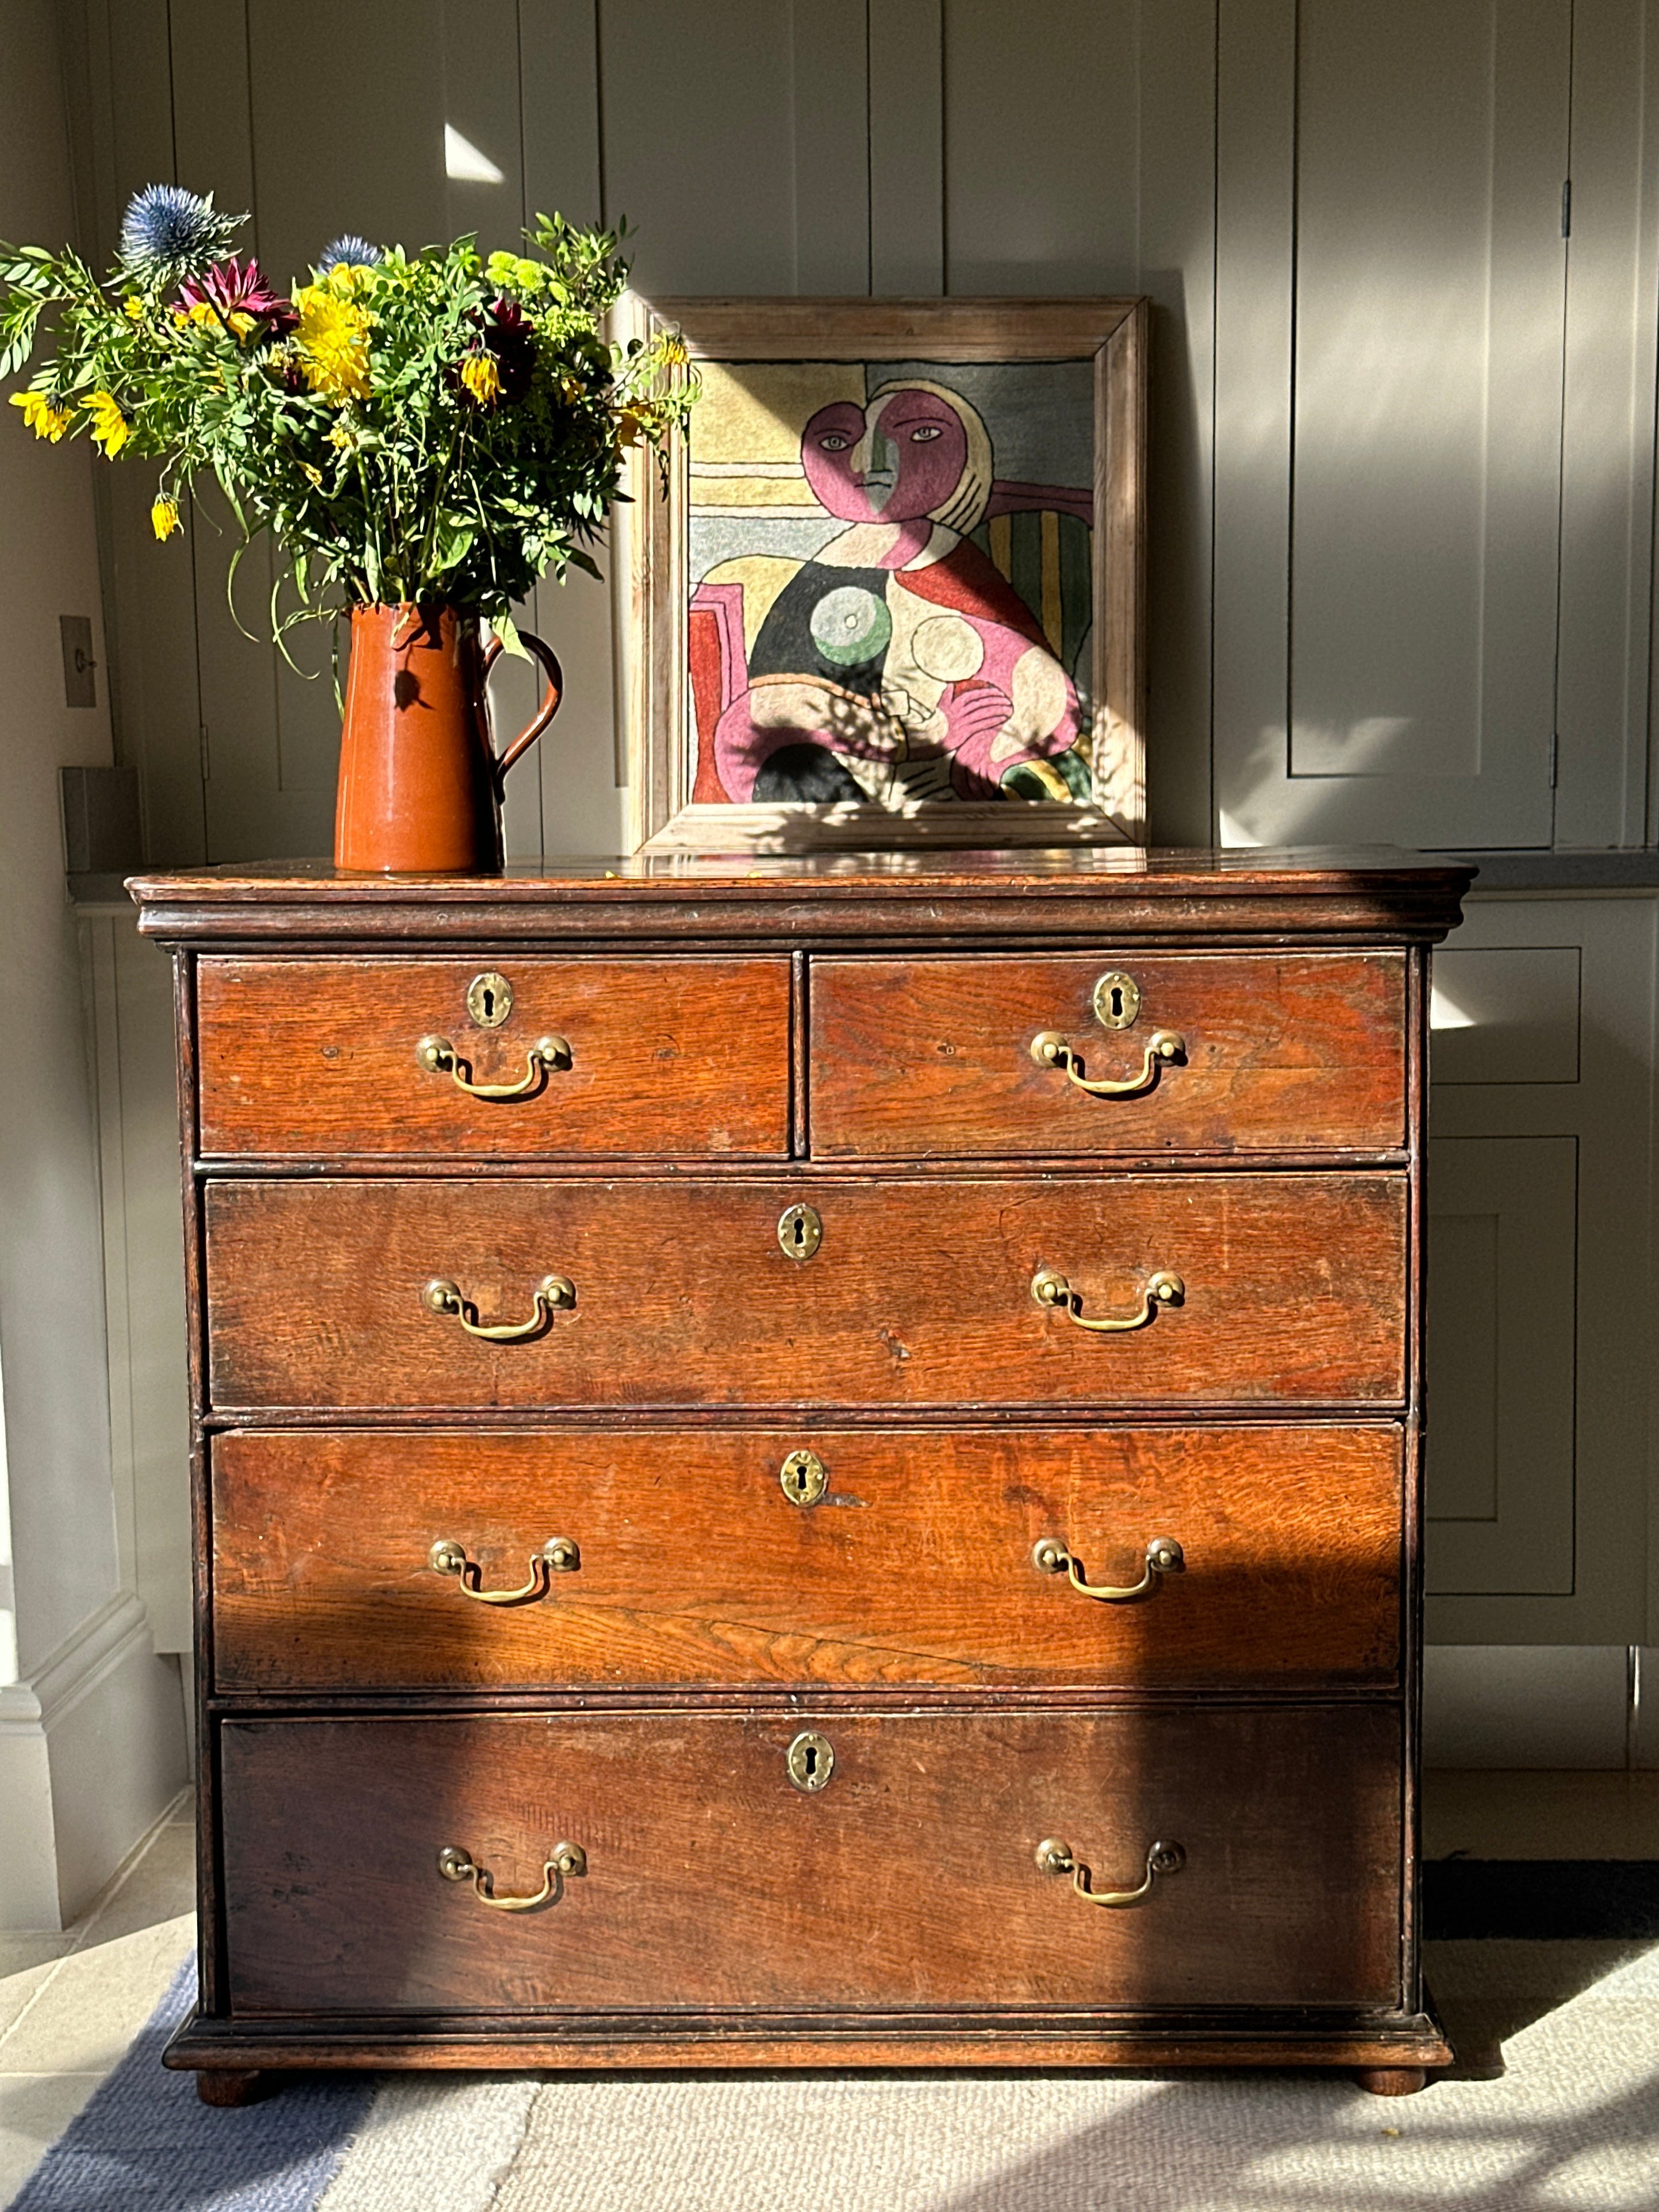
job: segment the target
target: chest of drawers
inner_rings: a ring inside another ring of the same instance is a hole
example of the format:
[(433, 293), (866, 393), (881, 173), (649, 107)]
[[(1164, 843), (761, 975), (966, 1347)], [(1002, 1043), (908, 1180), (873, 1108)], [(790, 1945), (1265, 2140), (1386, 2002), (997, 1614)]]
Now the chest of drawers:
[(215, 2102), (237, 2100), (264, 2069), (342, 2066), (1337, 2065), (1397, 2091), (1449, 2057), (1419, 1988), (1415, 1856), (1425, 950), (1453, 924), (1469, 871), (1401, 857), (1113, 853), (734, 861), (677, 857), (430, 882), (229, 869), (138, 881), (143, 929), (175, 949), (192, 1330), (202, 1871), (200, 2008), (168, 2052)]

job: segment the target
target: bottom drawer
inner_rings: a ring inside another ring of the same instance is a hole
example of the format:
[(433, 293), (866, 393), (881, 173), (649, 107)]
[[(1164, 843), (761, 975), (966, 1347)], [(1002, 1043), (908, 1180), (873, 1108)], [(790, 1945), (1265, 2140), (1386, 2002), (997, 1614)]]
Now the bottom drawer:
[[(221, 1796), (230, 2002), (242, 2014), (698, 2010), (823, 2011), (1322, 2005), (1394, 2007), (1401, 1996), (1401, 1733), (1397, 1708), (1354, 1706), (937, 1714), (571, 1715), (432, 1719), (239, 1721), (222, 1723)], [(1066, 1843), (1096, 1890), (1126, 1891), (1142, 1883), (1154, 1841), (1177, 1845), (1183, 1862), (1122, 1908), (1085, 1902), (1071, 1874), (1039, 1868), (1039, 1844)], [(489, 1909), (472, 1880), (445, 1878), (441, 1851), (485, 1869), (499, 1897), (535, 1895), (558, 1843), (580, 1845), (586, 1863), (532, 1910)], [(798, 1754), (791, 1779), (789, 1747), (802, 1730), (823, 1740)]]

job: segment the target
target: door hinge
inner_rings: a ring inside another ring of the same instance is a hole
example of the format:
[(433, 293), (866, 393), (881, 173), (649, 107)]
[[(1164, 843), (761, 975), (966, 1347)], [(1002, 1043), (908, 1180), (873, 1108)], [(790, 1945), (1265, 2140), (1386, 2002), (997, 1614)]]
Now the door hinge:
[(199, 765), (201, 779), (204, 783), (210, 779), (210, 766), (209, 726), (204, 721), (198, 725)]
[(1559, 733), (1552, 732), (1549, 745), (1548, 762), (1548, 786), (1553, 791), (1558, 785), (1559, 750)]
[(1560, 216), (1561, 234), (1564, 239), (1570, 237), (1571, 214), (1571, 182), (1570, 178), (1563, 183), (1561, 196), (1561, 211)]

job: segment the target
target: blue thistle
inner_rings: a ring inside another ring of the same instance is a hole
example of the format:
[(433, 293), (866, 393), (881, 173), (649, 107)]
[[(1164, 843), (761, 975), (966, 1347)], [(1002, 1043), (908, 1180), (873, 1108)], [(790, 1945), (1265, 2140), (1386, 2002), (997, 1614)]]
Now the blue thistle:
[(316, 265), (318, 273), (324, 274), (339, 265), (373, 267), (384, 260), (383, 251), (356, 234), (342, 234), (325, 247)]
[(204, 198), (174, 185), (159, 184), (143, 188), (130, 201), (120, 229), (118, 256), (121, 269), (141, 283), (161, 289), (201, 274), (228, 246), (236, 230), (247, 220), (246, 215), (234, 216), (216, 210), (210, 194)]

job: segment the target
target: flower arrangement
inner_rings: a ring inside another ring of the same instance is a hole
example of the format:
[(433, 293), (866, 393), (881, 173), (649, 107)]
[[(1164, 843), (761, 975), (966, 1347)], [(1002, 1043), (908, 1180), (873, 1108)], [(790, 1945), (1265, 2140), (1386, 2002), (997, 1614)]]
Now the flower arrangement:
[(229, 247), (245, 221), (175, 185), (142, 190), (127, 208), (114, 268), (101, 283), (73, 252), (0, 245), (0, 380), (28, 364), (47, 315), (55, 318), (56, 349), (11, 401), (36, 436), (52, 442), (87, 434), (103, 453), (159, 462), (151, 523), (163, 543), (182, 529), (181, 509), (199, 477), (217, 480), (246, 542), (265, 530), (281, 548), (301, 605), (280, 623), (380, 604), (443, 605), (489, 622), (507, 645), (517, 644), (508, 611), (540, 576), (574, 566), (598, 574), (591, 552), (617, 492), (624, 448), (641, 443), (659, 451), (696, 396), (684, 344), (672, 333), (618, 348), (605, 342), (604, 319), (627, 282), (618, 235), (541, 216), (525, 236), (529, 252), (480, 254), (473, 237), (413, 253), (343, 235), (287, 295)]

